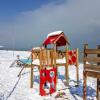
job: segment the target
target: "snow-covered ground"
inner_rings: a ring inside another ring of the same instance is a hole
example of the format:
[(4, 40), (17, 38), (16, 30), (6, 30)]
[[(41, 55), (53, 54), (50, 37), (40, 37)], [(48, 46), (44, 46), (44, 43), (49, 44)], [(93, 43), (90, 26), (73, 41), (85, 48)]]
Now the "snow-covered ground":
[[(68, 87), (65, 84), (65, 68), (61, 66), (61, 67), (58, 68), (58, 77), (57, 90), (54, 94), (46, 96), (40, 96), (39, 93), (39, 84), (38, 82), (39, 80), (35, 78), (38, 78), (39, 74), (37, 67), (34, 70), (34, 79), (35, 77), (34, 87), (32, 88), (30, 88), (30, 68), (25, 68), (22, 73), (20, 78), (17, 76), (21, 69), (20, 67), (19, 67), (15, 64), (14, 63), (17, 58), (17, 57), (15, 56), (20, 55), (20, 58), (25, 58), (29, 57), (30, 53), (31, 52), (25, 51), (12, 51), (0, 50), (0, 100), (38, 100), (36, 99), (41, 100), (82, 100), (83, 92), (83, 64), (81, 63), (79, 63), (79, 86), (77, 87), (75, 87), (76, 81), (75, 72), (76, 74), (75, 66), (69, 66), (69, 70), (70, 88), (67, 88), (67, 89), (64, 88)], [(95, 100), (96, 92), (96, 79), (92, 78), (89, 77), (87, 83), (87, 100)], [(61, 91), (65, 92), (65, 95), (61, 98), (55, 98), (55, 97), (60, 89), (61, 89), (66, 89)]]

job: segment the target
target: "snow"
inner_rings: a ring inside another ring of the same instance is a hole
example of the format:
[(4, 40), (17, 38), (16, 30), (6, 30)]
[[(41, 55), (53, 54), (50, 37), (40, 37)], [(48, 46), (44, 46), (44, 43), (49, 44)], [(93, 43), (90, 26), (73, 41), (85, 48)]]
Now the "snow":
[(31, 63), (35, 65), (40, 65), (40, 63), (39, 59), (36, 59)]
[(47, 37), (47, 38), (51, 36), (58, 35), (62, 33), (64, 31), (55, 31), (53, 32), (48, 34)]
[(40, 50), (42, 48), (38, 47), (34, 47), (33, 50)]
[[(65, 57), (61, 59), (57, 59), (56, 62), (58, 64), (65, 63), (66, 62), (66, 58)], [(31, 63), (35, 65), (40, 65), (40, 63), (39, 59), (33, 59), (35, 60)]]
[(66, 63), (66, 58), (64, 57), (61, 59), (57, 59), (56, 62), (57, 64)]
[[(65, 72), (65, 67), (62, 66), (58, 67), (58, 76), (57, 87), (57, 91), (54, 94), (45, 96), (40, 96), (39, 93), (39, 72), (37, 66), (35, 66), (34, 71), (34, 84), (33, 88), (30, 88), (30, 68), (25, 68), (22, 72), (20, 77), (17, 76), (19, 73), (21, 69), (21, 67), (17, 66), (15, 60), (16, 62), (17, 57), (15, 56), (19, 55), (21, 59), (22, 58), (26, 58), (30, 56), (30, 52), (28, 51), (14, 51), (0, 50), (0, 100), (38, 100), (55, 100), (55, 97), (59, 91), (58, 90), (62, 89), (66, 89), (64, 90), (60, 90), (66, 93), (67, 94), (63, 96), (65, 97), (60, 98), (56, 98), (56, 100), (83, 100), (82, 95), (83, 97), (83, 64), (81, 63), (79, 63), (79, 86), (77, 87), (75, 87), (76, 83), (76, 75), (75, 77), (76, 70), (74, 65), (70, 65), (69, 68), (69, 76), (70, 82), (69, 80), (70, 89), (67, 85), (66, 87)], [(87, 100), (96, 100), (96, 80), (97, 79), (88, 77), (87, 84)], [(38, 61), (34, 62), (37, 63)]]

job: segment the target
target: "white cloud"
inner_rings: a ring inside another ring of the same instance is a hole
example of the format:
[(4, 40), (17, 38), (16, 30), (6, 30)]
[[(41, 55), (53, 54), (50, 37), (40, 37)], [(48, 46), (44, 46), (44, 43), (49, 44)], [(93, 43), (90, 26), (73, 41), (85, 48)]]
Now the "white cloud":
[[(100, 5), (100, 0), (65, 0), (65, 2), (58, 4), (55, 2), (53, 2), (47, 5), (44, 5), (37, 9), (32, 11), (24, 12), (23, 12), (16, 16), (14, 20), (10, 23), (6, 23), (3, 28), (1, 24), (2, 29), (0, 29), (0, 35), (3, 33), (7, 33), (11, 34), (14, 33), (14, 35), (12, 35), (12, 38), (15, 38), (16, 44), (16, 46), (24, 46), (31, 47), (32, 43), (33, 45), (37, 45), (41, 44), (41, 43), (48, 33), (51, 32), (59, 30), (63, 30), (69, 38), (69, 39), (74, 46), (78, 46), (82, 43), (80, 42), (84, 42), (85, 40), (91, 43), (92, 45), (92, 41), (95, 45), (95, 43), (98, 43), (98, 40), (97, 42), (94, 36), (97, 35), (95, 36), (98, 37), (100, 30), (97, 29), (100, 28)], [(93, 38), (93, 39), (90, 38), (86, 38), (90, 36), (90, 32), (92, 32), (91, 36), (93, 36)], [(95, 35), (92, 33), (95, 32), (97, 33)], [(92, 40), (94, 39), (96, 41), (93, 42)], [(83, 40), (83, 41), (80, 40), (84, 39)], [(78, 42), (77, 40), (78, 38)], [(85, 39), (89, 39), (87, 40)], [(8, 40), (9, 42), (9, 39)]]

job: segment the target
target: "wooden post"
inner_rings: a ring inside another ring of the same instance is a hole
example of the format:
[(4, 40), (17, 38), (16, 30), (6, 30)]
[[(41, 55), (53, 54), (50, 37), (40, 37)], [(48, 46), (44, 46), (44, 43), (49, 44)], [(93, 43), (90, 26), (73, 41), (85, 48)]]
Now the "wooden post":
[(50, 54), (51, 62), (51, 66), (53, 66), (53, 50), (50, 50)]
[[(42, 68), (42, 47), (40, 47), (39, 60), (40, 63), (39, 68), (39, 73)], [(39, 79), (39, 89), (40, 89), (40, 77)], [(40, 91), (40, 90), (39, 90), (39, 91)]]
[(79, 85), (79, 73), (78, 70), (79, 72), (79, 68), (78, 65), (79, 67), (78, 60), (78, 47), (76, 50), (76, 73), (77, 81), (77, 85)]
[(87, 76), (85, 71), (83, 71), (83, 81), (84, 79), (83, 88), (83, 100), (86, 100), (86, 86), (87, 80)]
[[(98, 77), (97, 80), (97, 100), (99, 100), (99, 91), (100, 83), (100, 79)], [(98, 45), (97, 48), (98, 49), (100, 50), (100, 45)], [(99, 67), (100, 63), (100, 62), (98, 62), (97, 64)], [(100, 57), (100, 54), (98, 54), (97, 57)]]
[(30, 88), (33, 88), (33, 68), (32, 64), (33, 60), (33, 54), (32, 56), (33, 52), (32, 51), (31, 56), (31, 61), (32, 59), (31, 64), (31, 69), (30, 82)]
[(97, 100), (99, 100), (99, 79), (97, 77)]
[[(54, 67), (55, 67), (57, 71), (56, 72), (56, 85), (58, 81), (58, 67), (56, 65), (56, 50), (57, 52), (56, 48), (57, 50), (56, 44), (55, 42), (54, 47), (54, 58), (53, 56), (54, 60)], [(56, 86), (56, 88), (57, 88), (57, 87)]]
[(46, 49), (42, 49), (41, 51), (42, 57), (41, 55), (42, 64), (42, 68), (43, 70), (43, 65), (47, 64), (46, 63), (46, 59), (45, 61), (46, 57), (45, 59), (46, 53)]
[(54, 44), (54, 67), (58, 67), (56, 65), (56, 44)]
[(67, 46), (66, 55), (66, 69), (65, 67), (66, 71), (65, 74), (66, 72), (66, 78), (67, 84), (69, 87), (69, 72), (68, 68), (69, 62), (68, 57), (69, 59), (68, 52), (68, 48)]
[(42, 59), (43, 61), (42, 54), (42, 47), (40, 50), (39, 60), (40, 62), (40, 66), (39, 70), (43, 69), (42, 68)]
[[(83, 100), (86, 100), (86, 88), (87, 76), (85, 70), (85, 66), (84, 66), (83, 77), (84, 82), (83, 85)], [(88, 47), (88, 44), (84, 44), (84, 57), (87, 57), (87, 54), (85, 54), (85, 49), (89, 48)], [(86, 64), (86, 61), (84, 61), (84, 65)]]
[(46, 54), (47, 60), (46, 58), (47, 62), (47, 68), (49, 66), (50, 62), (50, 54), (49, 56), (50, 50), (46, 50)]
[[(98, 45), (97, 49), (99, 49), (100, 51), (100, 45)], [(99, 57), (100, 57), (100, 54), (96, 55)], [(97, 64), (100, 65), (100, 62)]]

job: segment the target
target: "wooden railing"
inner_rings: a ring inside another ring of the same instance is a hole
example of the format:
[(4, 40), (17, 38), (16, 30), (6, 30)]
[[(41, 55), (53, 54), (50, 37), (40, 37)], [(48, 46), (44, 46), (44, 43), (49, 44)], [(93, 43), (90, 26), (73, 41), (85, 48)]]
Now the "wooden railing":
[[(83, 100), (86, 100), (86, 83), (88, 75), (90, 77), (98, 78), (97, 79), (97, 97), (96, 95), (97, 99), (98, 100), (100, 100), (99, 95), (99, 87), (100, 83), (99, 85), (100, 81), (100, 55), (99, 57), (100, 53), (100, 46), (99, 44), (97, 49), (88, 49), (88, 44), (84, 44), (84, 59), (83, 57), (84, 65), (84, 69), (83, 74), (84, 84), (83, 93), (84, 91)], [(89, 56), (91, 55), (98, 55), (96, 56)]]

